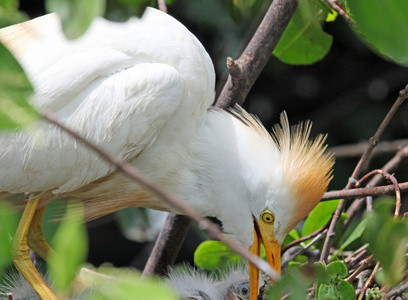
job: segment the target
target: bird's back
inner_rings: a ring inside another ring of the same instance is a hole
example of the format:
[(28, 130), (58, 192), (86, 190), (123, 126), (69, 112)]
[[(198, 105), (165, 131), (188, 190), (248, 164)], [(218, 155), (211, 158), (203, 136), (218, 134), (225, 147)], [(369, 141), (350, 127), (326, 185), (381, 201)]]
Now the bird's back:
[[(165, 151), (164, 145), (170, 140), (169, 147), (176, 141), (188, 142), (205, 119), (206, 110), (212, 102), (215, 76), (211, 60), (198, 40), (181, 24), (170, 16), (153, 9), (147, 9), (142, 19), (132, 18), (125, 23), (114, 23), (101, 18), (94, 20), (88, 31), (77, 40), (69, 41), (64, 38), (58, 17), (54, 13), (0, 30), (0, 41), (6, 45), (21, 64), (34, 88), (35, 93), (29, 102), (40, 111), (50, 112), (62, 122), (120, 160), (132, 161), (147, 148)], [(56, 194), (73, 191), (89, 183), (109, 175), (114, 169), (90, 151), (56, 128), (44, 122), (39, 122), (34, 129), (9, 133), (0, 135), (0, 191), (12, 193), (50, 191)]]

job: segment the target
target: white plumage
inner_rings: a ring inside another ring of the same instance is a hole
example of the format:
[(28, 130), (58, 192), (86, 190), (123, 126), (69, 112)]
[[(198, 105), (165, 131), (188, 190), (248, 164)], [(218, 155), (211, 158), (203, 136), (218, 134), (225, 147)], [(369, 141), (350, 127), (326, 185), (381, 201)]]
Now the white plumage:
[[(162, 187), (205, 216), (215, 216), (222, 222), (224, 231), (253, 252), (259, 254), (258, 242), (263, 240), (269, 262), (280, 271), (280, 246), (286, 234), (314, 208), (327, 188), (333, 163), (332, 157), (324, 154), (324, 136), (318, 136), (314, 142), (309, 141), (310, 123), (291, 129), (284, 113), (272, 137), (256, 119), (237, 106), (228, 112), (220, 110), (207, 110), (214, 99), (215, 76), (212, 62), (202, 45), (186, 28), (173, 18), (157, 10), (148, 8), (141, 19), (133, 18), (122, 24), (96, 19), (86, 33), (76, 41), (69, 41), (64, 38), (57, 15), (48, 15), (0, 30), (0, 41), (8, 47), (22, 65), (35, 89), (31, 102), (39, 111), (51, 112), (63, 123), (120, 160), (129, 162)], [(176, 212), (173, 208), (130, 180), (125, 178), (92, 152), (53, 126), (41, 121), (36, 128), (3, 135), (0, 141), (0, 191), (8, 194), (27, 193), (38, 195), (39, 208), (56, 198), (79, 198), (84, 205), (86, 219), (93, 219), (129, 206), (141, 206)], [(251, 278), (255, 278), (255, 271), (251, 268)]]

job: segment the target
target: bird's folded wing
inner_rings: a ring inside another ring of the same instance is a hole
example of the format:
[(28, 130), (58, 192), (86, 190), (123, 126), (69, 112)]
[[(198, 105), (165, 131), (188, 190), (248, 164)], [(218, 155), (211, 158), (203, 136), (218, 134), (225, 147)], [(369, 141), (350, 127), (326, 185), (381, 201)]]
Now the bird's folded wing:
[[(66, 125), (120, 160), (130, 161), (153, 142), (160, 131), (178, 107), (183, 93), (183, 83), (177, 71), (172, 67), (161, 64), (141, 64), (114, 74), (96, 79), (80, 93), (71, 99), (70, 104), (56, 112)], [(90, 150), (53, 126), (42, 121), (35, 129), (0, 136), (0, 191), (15, 193), (51, 190), (55, 193), (69, 192), (111, 173), (114, 169)]]

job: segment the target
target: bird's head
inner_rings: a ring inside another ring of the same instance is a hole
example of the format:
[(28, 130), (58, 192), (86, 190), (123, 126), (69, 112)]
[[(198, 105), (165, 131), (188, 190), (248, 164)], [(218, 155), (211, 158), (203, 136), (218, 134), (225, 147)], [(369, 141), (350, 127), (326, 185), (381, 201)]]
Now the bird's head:
[[(231, 113), (245, 126), (241, 126), (240, 135), (246, 141), (240, 144), (240, 150), (243, 154), (240, 160), (241, 175), (244, 179), (243, 187), (237, 187), (242, 194), (240, 205), (247, 208), (233, 208), (233, 214), (237, 220), (223, 225), (231, 227), (225, 231), (234, 235), (236, 239), (253, 253), (259, 256), (261, 242), (263, 242), (268, 262), (276, 271), (280, 272), (280, 257), (281, 243), (290, 230), (294, 228), (317, 205), (327, 188), (332, 176), (333, 156), (325, 153), (325, 135), (318, 135), (313, 141), (309, 138), (311, 126), (309, 121), (290, 128), (286, 113), (282, 113), (280, 123), (275, 126), (271, 135), (267, 132), (257, 119), (253, 117), (240, 108), (236, 108)], [(256, 298), (258, 282), (258, 270), (250, 264), (251, 300)]]

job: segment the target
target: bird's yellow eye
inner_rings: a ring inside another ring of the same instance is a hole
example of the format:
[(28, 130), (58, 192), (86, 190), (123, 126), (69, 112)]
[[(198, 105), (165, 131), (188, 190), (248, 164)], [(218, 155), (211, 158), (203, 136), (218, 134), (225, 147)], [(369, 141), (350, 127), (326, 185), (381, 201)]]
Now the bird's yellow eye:
[(265, 210), (262, 214), (261, 216), (262, 220), (266, 223), (273, 223), (275, 219), (274, 214), (268, 210)]

